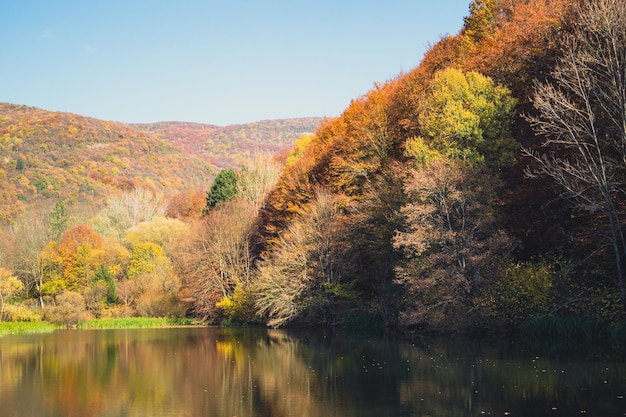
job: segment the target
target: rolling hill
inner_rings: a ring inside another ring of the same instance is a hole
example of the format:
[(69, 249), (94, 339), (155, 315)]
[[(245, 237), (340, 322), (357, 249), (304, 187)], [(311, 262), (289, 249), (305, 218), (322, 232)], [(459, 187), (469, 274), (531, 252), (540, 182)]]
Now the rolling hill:
[(147, 124), (136, 124), (130, 125), (139, 130), (154, 134), (170, 142), (192, 156), (203, 160), (220, 169), (238, 167), (255, 152), (280, 153), (291, 147), (302, 134), (314, 132), (324, 119), (318, 117), (289, 119), (267, 120), (244, 124), (231, 125), (223, 127), (212, 125), (181, 122), (163, 122)]
[(70, 113), (56, 112), (20, 105), (0, 103), (0, 220), (9, 220), (19, 213), (61, 198), (69, 203), (95, 204), (112, 194), (138, 187), (146, 187), (166, 194), (197, 187), (208, 188), (219, 169), (239, 167), (247, 157), (257, 151), (278, 152), (288, 149), (302, 133), (311, 132), (322, 122), (321, 118), (274, 120), (222, 127), (197, 123), (169, 122), (132, 125), (100, 120)]

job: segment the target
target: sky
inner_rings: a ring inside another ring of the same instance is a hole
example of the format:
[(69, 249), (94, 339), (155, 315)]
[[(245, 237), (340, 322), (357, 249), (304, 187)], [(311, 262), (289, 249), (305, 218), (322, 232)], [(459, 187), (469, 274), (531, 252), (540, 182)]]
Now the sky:
[(222, 126), (263, 120), (299, 117), (334, 117), (340, 115), (353, 99), (364, 95), (378, 82), (385, 82), (416, 67), (428, 48), (444, 36), (458, 33), (468, 12), (469, 0), (86, 0), (0, 0), (0, 101), (127, 123), (145, 123), (161, 121), (181, 121), (214, 124)]

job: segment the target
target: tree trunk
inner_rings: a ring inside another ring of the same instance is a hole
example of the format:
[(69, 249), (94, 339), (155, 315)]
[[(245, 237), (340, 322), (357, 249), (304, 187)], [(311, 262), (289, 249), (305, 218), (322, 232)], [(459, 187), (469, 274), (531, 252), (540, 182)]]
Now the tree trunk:
[(610, 224), (612, 245), (614, 253), (616, 269), (616, 273), (619, 291), (619, 296), (623, 311), (626, 311), (626, 294), (624, 290), (624, 281), (622, 263), (622, 252), (626, 251), (624, 244), (623, 234), (621, 232), (621, 225), (617, 213), (610, 211), (607, 216)]

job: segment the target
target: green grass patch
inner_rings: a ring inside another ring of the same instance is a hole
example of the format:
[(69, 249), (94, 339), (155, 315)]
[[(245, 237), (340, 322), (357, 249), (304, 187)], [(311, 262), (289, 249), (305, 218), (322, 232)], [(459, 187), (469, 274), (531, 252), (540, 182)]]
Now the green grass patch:
[(8, 335), (13, 335), (33, 333), (47, 333), (52, 332), (60, 328), (58, 325), (50, 323), (42, 322), (0, 322), (0, 337)]
[(152, 328), (178, 326), (182, 326), (198, 324), (190, 319), (184, 318), (177, 319), (163, 318), (154, 318), (134, 317), (132, 318), (116, 318), (96, 319), (79, 322), (77, 326), (78, 329), (119, 329), (142, 328)]
[[(167, 318), (108, 318), (106, 319), (96, 319), (79, 322), (77, 326), (78, 329), (119, 329), (142, 328), (151, 328), (198, 325), (202, 323), (186, 318), (173, 319)], [(45, 322), (0, 322), (0, 337), (8, 335), (14, 335), (32, 333), (47, 333), (66, 328), (66, 325), (61, 325)]]

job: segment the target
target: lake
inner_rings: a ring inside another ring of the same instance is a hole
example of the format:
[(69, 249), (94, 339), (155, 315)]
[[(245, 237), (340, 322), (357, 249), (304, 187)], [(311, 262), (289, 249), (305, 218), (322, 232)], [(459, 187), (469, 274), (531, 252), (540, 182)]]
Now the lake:
[(189, 417), (271, 417), (498, 416), (626, 416), (626, 361), (622, 358), (583, 357), (576, 355), (557, 357), (514, 345), (472, 342), (465, 340), (425, 340), (418, 344), (402, 342), (390, 337), (327, 332), (275, 330), (260, 328), (215, 328), (210, 327), (124, 330), (70, 330), (41, 335), (8, 336), (0, 339), (0, 416), (15, 417), (90, 417), (112, 416)]

